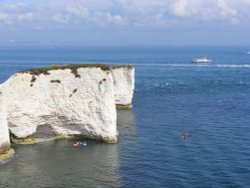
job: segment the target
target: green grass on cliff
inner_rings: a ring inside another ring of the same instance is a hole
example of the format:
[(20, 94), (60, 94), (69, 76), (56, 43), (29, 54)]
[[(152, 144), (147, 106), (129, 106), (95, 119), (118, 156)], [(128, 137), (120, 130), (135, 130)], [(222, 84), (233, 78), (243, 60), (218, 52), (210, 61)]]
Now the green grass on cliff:
[(120, 64), (116, 65), (112, 65), (112, 67), (110, 68), (115, 69), (124, 68), (133, 69), (134, 67), (134, 65), (128, 64)]
[(18, 72), (19, 73), (28, 73), (32, 75), (36, 75), (36, 76), (41, 74), (48, 75), (49, 75), (49, 71), (54, 70), (61, 70), (70, 69), (73, 74), (77, 77), (81, 77), (80, 76), (77, 71), (78, 68), (100, 68), (105, 71), (108, 70), (110, 70), (109, 66), (104, 64), (70, 64), (68, 65), (53, 65), (48, 67), (44, 67), (32, 69), (29, 69)]

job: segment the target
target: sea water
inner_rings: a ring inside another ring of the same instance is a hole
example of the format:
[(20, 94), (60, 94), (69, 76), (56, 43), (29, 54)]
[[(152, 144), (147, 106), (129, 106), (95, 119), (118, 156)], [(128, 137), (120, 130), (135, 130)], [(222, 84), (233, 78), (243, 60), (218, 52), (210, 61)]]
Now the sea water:
[[(61, 46), (1, 46), (0, 51), (0, 83), (4, 82), (10, 76), (20, 70), (56, 64), (98, 63), (117, 64), (135, 64), (136, 81), (135, 92), (133, 100), (134, 110), (118, 110), (118, 129), (120, 133), (118, 144), (109, 144), (93, 141), (87, 141), (87, 146), (78, 148), (72, 147), (74, 141), (68, 140), (60, 140), (32, 145), (12, 145), (16, 152), (11, 160), (0, 166), (0, 187), (49, 187), (53, 188), (66, 187), (167, 187), (173, 188), (188, 187), (192, 188), (197, 187), (250, 187), (250, 56), (246, 54), (244, 47), (101, 47)], [(192, 58), (205, 56), (213, 61), (208, 64), (194, 64), (190, 62)], [(183, 140), (181, 135), (185, 132), (189, 133), (188, 139)]]

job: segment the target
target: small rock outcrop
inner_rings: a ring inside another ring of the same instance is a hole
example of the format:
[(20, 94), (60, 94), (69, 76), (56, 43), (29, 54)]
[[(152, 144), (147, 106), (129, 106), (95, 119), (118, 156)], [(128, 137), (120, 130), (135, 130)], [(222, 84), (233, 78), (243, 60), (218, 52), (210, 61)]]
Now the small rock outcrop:
[(127, 109), (132, 108), (132, 101), (135, 85), (134, 74), (134, 66), (132, 65), (115, 65), (113, 66), (112, 67), (112, 73), (114, 81), (114, 87), (115, 99), (116, 105), (118, 109)]
[(7, 124), (14, 141), (20, 140), (24, 142), (33, 140), (36, 130), (39, 125), (49, 125), (53, 131), (55, 135), (72, 136), (79, 136), (104, 141), (110, 143), (115, 143), (117, 139), (116, 112), (114, 94), (114, 83), (110, 68), (106, 65), (85, 65), (54, 66), (45, 68), (28, 70), (17, 73), (1, 85), (0, 106), (0, 126), (1, 130), (0, 135), (0, 143), (2, 143), (2, 148), (9, 148), (9, 142), (8, 132)]

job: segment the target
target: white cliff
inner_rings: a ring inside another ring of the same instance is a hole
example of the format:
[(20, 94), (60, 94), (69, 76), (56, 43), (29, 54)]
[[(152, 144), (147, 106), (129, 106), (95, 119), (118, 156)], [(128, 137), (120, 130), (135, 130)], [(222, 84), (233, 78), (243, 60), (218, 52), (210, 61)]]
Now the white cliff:
[(114, 85), (115, 99), (117, 108), (132, 108), (132, 101), (134, 90), (135, 85), (134, 74), (134, 66), (132, 65), (116, 65), (112, 66), (112, 73), (114, 81)]
[[(0, 120), (0, 127), (7, 132), (6, 122), (8, 125), (11, 133), (15, 139), (23, 139), (31, 137), (35, 134), (38, 126), (43, 125), (49, 125), (55, 134), (67, 136), (72, 135), (76, 135), (108, 142), (113, 143), (117, 141), (116, 111), (115, 106), (113, 77), (108, 66), (104, 65), (69, 65), (67, 66), (58, 66), (46, 68), (29, 70), (17, 73), (1, 85), (0, 108), (1, 113)], [(0, 131), (0, 141), (9, 140), (6, 134)], [(124, 100), (124, 102), (131, 103), (131, 100)], [(115, 75), (120, 74), (115, 70)], [(1, 112), (5, 109), (4, 113)]]
[(3, 93), (1, 88), (3, 87), (0, 84), (0, 154), (5, 153), (10, 147), (10, 142), (8, 126), (7, 121), (6, 115), (6, 111), (4, 107)]

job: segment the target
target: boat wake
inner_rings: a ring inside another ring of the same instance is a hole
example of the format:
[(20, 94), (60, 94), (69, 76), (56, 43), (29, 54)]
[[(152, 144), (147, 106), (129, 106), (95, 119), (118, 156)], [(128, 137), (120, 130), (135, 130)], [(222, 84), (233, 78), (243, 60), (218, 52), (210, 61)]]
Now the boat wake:
[(212, 67), (219, 68), (250, 68), (250, 64), (135, 64), (135, 66), (143, 66), (158, 67), (162, 66), (163, 67), (209, 67), (214, 68)]
[[(190, 64), (174, 64), (166, 63), (168, 64), (162, 63), (139, 63), (135, 64), (132, 64), (138, 67), (140, 66), (157, 67), (209, 67), (214, 68), (212, 67), (219, 68), (250, 68), (250, 63), (248, 64)], [(18, 66), (19, 67), (28, 67), (35, 68), (43, 66), (48, 66), (54, 64), (56, 63), (54, 62), (49, 63), (51, 62), (42, 63), (38, 62), (32, 63), (28, 62), (24, 63), (13, 63), (6, 65), (5, 61), (4, 63), (0, 62), (0, 67), (3, 66), (14, 67)], [(61, 62), (57, 64), (77, 64), (80, 62)], [(102, 63), (113, 65), (115, 63), (103, 62)], [(88, 64), (94, 62), (82, 62)]]

